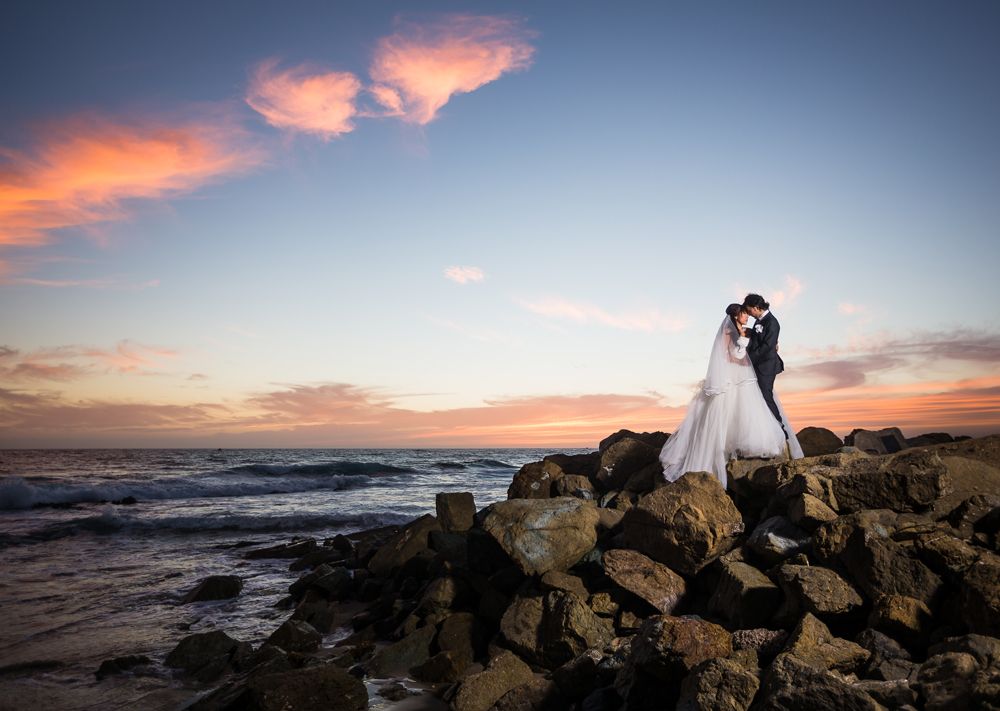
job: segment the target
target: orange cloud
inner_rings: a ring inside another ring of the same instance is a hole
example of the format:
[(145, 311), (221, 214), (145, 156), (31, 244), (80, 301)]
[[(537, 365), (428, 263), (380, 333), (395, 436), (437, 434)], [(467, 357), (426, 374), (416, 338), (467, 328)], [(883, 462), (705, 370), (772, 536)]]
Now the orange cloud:
[(248, 147), (242, 132), (223, 118), (172, 122), (151, 119), (128, 122), (88, 114), (49, 124), (41, 131), (39, 144), (26, 152), (0, 148), (0, 245), (34, 246), (50, 242), (52, 230), (92, 225), (129, 216), (129, 201), (166, 199), (184, 194), (220, 177), (248, 170), (262, 161), (260, 152)]
[(276, 60), (268, 60), (255, 67), (245, 101), (274, 127), (318, 135), (328, 140), (350, 132), (355, 128), (351, 120), (357, 115), (356, 99), (362, 84), (356, 76), (348, 72), (324, 71), (304, 65), (279, 71)]
[(35, 380), (40, 381), (62, 381), (75, 380), (103, 372), (112, 372), (145, 375), (154, 373), (153, 368), (161, 366), (163, 362), (175, 358), (178, 354), (175, 350), (139, 344), (124, 339), (111, 349), (76, 346), (67, 346), (39, 349), (25, 354), (8, 347), (0, 347), (0, 380), (9, 381)]
[(397, 32), (378, 41), (370, 73), (376, 84), (369, 90), (390, 115), (400, 115), (405, 121), (423, 125), (433, 120), (439, 111), (455, 94), (471, 92), (509, 72), (526, 68), (530, 65), (534, 50), (528, 41), (532, 35), (518, 21), (508, 18), (489, 16), (449, 15), (434, 23), (397, 22)]
[(673, 332), (682, 331), (688, 324), (683, 318), (667, 315), (656, 309), (613, 314), (597, 306), (587, 303), (571, 301), (561, 297), (546, 297), (536, 301), (519, 301), (520, 305), (531, 312), (546, 317), (571, 321), (581, 324), (596, 324), (623, 330), (650, 332), (662, 331)]

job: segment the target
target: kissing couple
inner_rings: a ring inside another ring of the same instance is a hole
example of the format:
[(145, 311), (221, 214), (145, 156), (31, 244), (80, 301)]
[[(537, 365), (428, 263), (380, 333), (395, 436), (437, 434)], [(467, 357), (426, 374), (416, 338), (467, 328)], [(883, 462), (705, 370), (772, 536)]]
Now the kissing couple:
[[(688, 406), (684, 419), (664, 445), (659, 455), (665, 480), (671, 483), (687, 472), (704, 471), (713, 473), (725, 488), (727, 484), (727, 461), (739, 457), (773, 458), (781, 455), (801, 459), (803, 452), (773, 389), (776, 376), (785, 369), (778, 352), (780, 325), (762, 296), (752, 293), (747, 295), (742, 304), (730, 304), (712, 346), (707, 373)], [(755, 324), (749, 329), (746, 324), (751, 316)]]

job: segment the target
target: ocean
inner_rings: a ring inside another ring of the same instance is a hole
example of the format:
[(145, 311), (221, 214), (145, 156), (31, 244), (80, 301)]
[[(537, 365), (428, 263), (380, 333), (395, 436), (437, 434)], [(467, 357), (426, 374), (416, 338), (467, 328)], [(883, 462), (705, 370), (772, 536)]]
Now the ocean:
[[(0, 459), (0, 710), (45, 705), (50, 709), (179, 708), (203, 689), (177, 677), (161, 664), (165, 655), (187, 634), (217, 629), (258, 646), (290, 613), (275, 606), (300, 573), (289, 571), (289, 560), (246, 560), (247, 548), (289, 541), (294, 536), (326, 537), (406, 521), (433, 511), (436, 492), (471, 491), (479, 508), (505, 498), (510, 480), (519, 467), (553, 452), (548, 449), (245, 449), (231, 450), (150, 449), (88, 450), (3, 450)], [(213, 574), (238, 574), (244, 579), (243, 592), (234, 600), (181, 605), (180, 600), (201, 578)], [(128, 674), (96, 680), (95, 673), (102, 661), (126, 655), (146, 655), (153, 661)], [(335, 630), (325, 642), (332, 645), (339, 635)], [(385, 708), (376, 698), (371, 708)]]

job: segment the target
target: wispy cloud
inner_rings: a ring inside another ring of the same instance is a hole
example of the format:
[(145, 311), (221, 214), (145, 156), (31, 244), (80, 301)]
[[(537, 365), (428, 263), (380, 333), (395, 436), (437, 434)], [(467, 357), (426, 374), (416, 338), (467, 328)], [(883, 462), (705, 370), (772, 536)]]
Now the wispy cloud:
[(421, 22), (397, 19), (395, 33), (378, 41), (370, 72), (375, 84), (371, 89), (373, 96), (384, 108), (388, 115), (400, 116), (404, 121), (425, 125), (433, 120), (454, 94), (471, 92), (509, 72), (524, 69), (530, 65), (535, 50), (529, 42), (532, 35), (519, 20), (494, 16), (448, 15), (436, 20)]
[(772, 306), (779, 307), (788, 307), (794, 304), (803, 291), (803, 282), (798, 278), (791, 275), (786, 275), (784, 288), (773, 291), (768, 299)]
[(32, 286), (50, 288), (81, 288), (107, 290), (134, 291), (158, 287), (160, 284), (159, 280), (150, 280), (143, 282), (130, 282), (117, 278), (83, 279), (43, 279), (27, 277), (5, 277), (0, 274), (0, 285), (13, 285)]
[(634, 310), (622, 313), (612, 313), (590, 303), (572, 301), (561, 297), (553, 296), (532, 301), (523, 299), (518, 302), (522, 307), (536, 314), (549, 318), (566, 320), (585, 325), (594, 324), (624, 330), (650, 332), (664, 331), (675, 332), (683, 330), (687, 325), (685, 318), (665, 314), (657, 309)]
[(306, 64), (282, 70), (278, 68), (278, 60), (270, 59), (259, 63), (253, 71), (245, 101), (274, 127), (317, 135), (327, 140), (354, 131), (353, 119), (358, 112), (356, 100), (362, 86), (361, 82), (353, 73), (319, 69)]
[(172, 121), (160, 118), (120, 119), (91, 114), (50, 122), (40, 129), (38, 143), (24, 152), (0, 147), (0, 245), (34, 246), (51, 242), (53, 231), (71, 227), (86, 227), (131, 216), (133, 200), (165, 200), (193, 191), (211, 181), (248, 170), (262, 162), (263, 154), (252, 147), (241, 129), (223, 115), (211, 112), (198, 118)]
[(481, 268), (473, 266), (449, 266), (444, 271), (445, 277), (460, 284), (466, 284), (470, 282), (482, 282), (486, 276)]
[(178, 352), (172, 349), (141, 344), (124, 339), (111, 348), (102, 348), (72, 345), (38, 349), (24, 353), (12, 348), (4, 347), (0, 351), (0, 381), (69, 381), (109, 372), (145, 375), (157, 373), (155, 369), (178, 357)]

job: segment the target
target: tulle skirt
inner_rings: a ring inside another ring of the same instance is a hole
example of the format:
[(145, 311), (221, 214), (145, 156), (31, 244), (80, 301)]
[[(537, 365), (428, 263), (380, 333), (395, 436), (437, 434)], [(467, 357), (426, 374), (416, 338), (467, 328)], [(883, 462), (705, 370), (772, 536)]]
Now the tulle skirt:
[[(767, 406), (755, 379), (750, 379), (732, 387), (725, 392), (709, 395), (700, 390), (690, 403), (683, 421), (661, 449), (660, 457), (666, 481), (674, 481), (687, 472), (706, 471), (714, 474), (725, 488), (727, 484), (726, 463), (737, 456), (770, 458), (785, 454), (786, 434)], [(785, 426), (789, 432), (792, 455), (801, 457), (801, 451), (785, 418)]]

